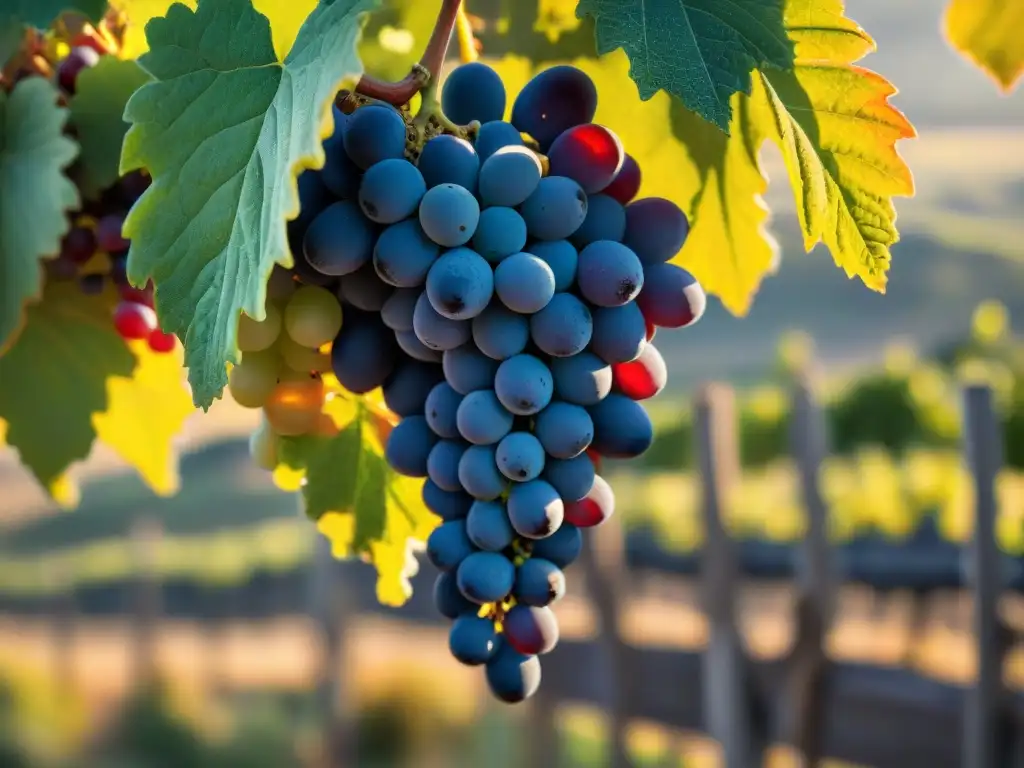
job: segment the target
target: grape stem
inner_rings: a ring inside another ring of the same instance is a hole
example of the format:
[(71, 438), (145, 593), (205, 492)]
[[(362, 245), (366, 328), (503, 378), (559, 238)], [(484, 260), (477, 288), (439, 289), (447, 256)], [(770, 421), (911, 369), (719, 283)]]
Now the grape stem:
[(408, 75), (400, 81), (393, 83), (379, 80), (369, 75), (363, 75), (356, 86), (355, 91), (364, 96), (386, 102), (397, 107), (406, 104), (417, 93), (421, 91), (437, 78), (441, 71), (442, 65), (447, 53), (450, 40), (463, 0), (442, 0), (442, 5), (431, 36), (418, 64), (414, 66)]

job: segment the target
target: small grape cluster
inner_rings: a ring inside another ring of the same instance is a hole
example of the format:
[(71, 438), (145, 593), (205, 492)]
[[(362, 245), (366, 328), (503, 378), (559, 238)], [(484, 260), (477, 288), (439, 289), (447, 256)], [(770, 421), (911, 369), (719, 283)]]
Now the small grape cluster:
[[(564, 569), (582, 552), (582, 529), (600, 524), (614, 512), (614, 493), (598, 472), (602, 458), (627, 459), (643, 454), (653, 440), (653, 427), (641, 403), (666, 386), (666, 365), (652, 342), (657, 327), (687, 327), (703, 315), (706, 297), (692, 274), (669, 262), (682, 247), (690, 229), (685, 213), (665, 198), (637, 199), (642, 172), (610, 129), (594, 123), (597, 89), (584, 71), (564, 65), (541, 72), (519, 94), (505, 122), (506, 94), (499, 76), (480, 62), (456, 68), (444, 85), (441, 102), (445, 119), (470, 127), (465, 138), (444, 132), (410, 151), (408, 114), (382, 102), (334, 110), (335, 132), (324, 142), (325, 166), (299, 176), (300, 215), (288, 226), (295, 268), (272, 276), (266, 321), (243, 319), (239, 340), (245, 356), (231, 376), (231, 390), (242, 405), (267, 406), (281, 395), (281, 370), (330, 373), (349, 391), (363, 394), (381, 387), (386, 404), (400, 419), (384, 446), (388, 463), (399, 474), (424, 478), (423, 501), (442, 521), (427, 541), (427, 557), (440, 571), (433, 588), (437, 609), (452, 621), (449, 646), (454, 657), (467, 665), (483, 665), (491, 691), (504, 702), (521, 702), (538, 690), (541, 655), (554, 649), (560, 633), (551, 605), (565, 593)], [(282, 310), (274, 304), (275, 285), (300, 282)], [(309, 401), (304, 429), (316, 430), (317, 404)], [(287, 336), (287, 347), (261, 363), (268, 346)], [(267, 412), (272, 431), (297, 427)]]
[[(175, 348), (177, 338), (160, 330), (154, 309), (152, 286), (137, 290), (129, 284), (126, 275), (126, 262), (130, 243), (122, 235), (123, 224), (129, 210), (151, 183), (146, 172), (136, 171), (124, 176), (94, 199), (85, 200), (81, 208), (73, 213), (70, 229), (61, 242), (59, 254), (45, 262), (46, 278), (51, 281), (77, 281), (84, 294), (101, 295), (109, 282), (117, 289), (119, 299), (113, 313), (113, 324), (119, 335), (126, 340), (146, 341), (152, 351), (165, 354)], [(75, 95), (80, 73), (99, 64), (102, 56), (115, 54), (118, 42), (102, 23), (98, 28), (86, 24), (71, 39), (67, 54), (58, 60), (51, 62), (56, 47), (42, 39), (31, 38), (16, 60), (16, 68), (11, 80), (12, 86), (26, 77), (48, 77), (56, 83), (63, 102)], [(67, 172), (74, 182), (81, 167), (76, 162)], [(76, 127), (70, 124), (66, 130), (73, 137)]]

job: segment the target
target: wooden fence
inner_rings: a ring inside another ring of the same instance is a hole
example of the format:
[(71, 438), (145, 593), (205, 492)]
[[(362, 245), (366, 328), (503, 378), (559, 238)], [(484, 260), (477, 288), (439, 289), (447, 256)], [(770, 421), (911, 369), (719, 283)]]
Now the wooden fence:
[[(976, 518), (969, 570), (974, 609), (973, 633), (978, 673), (972, 688), (941, 683), (905, 669), (833, 662), (824, 653), (841, 579), (828, 533), (828, 516), (819, 485), (819, 468), (828, 448), (822, 416), (805, 381), (793, 386), (791, 450), (799, 471), (808, 527), (796, 576), (795, 640), (787, 658), (759, 662), (746, 652), (735, 614), (740, 577), (736, 542), (727, 533), (725, 510), (740, 473), (734, 393), (727, 387), (712, 384), (701, 391), (694, 402), (705, 539), (699, 576), (702, 603), (710, 629), (708, 647), (700, 653), (629, 645), (621, 634), (623, 606), (632, 593), (621, 528), (616, 520), (587, 532), (580, 566), (599, 623), (597, 641), (564, 640), (543, 662), (544, 685), (529, 705), (530, 765), (547, 766), (558, 745), (555, 711), (561, 703), (583, 703), (601, 707), (610, 725), (608, 764), (614, 768), (628, 768), (625, 731), (630, 719), (641, 718), (684, 729), (705, 732), (721, 744), (726, 768), (748, 768), (762, 764), (768, 746), (785, 743), (795, 748), (808, 768), (828, 757), (879, 768), (1019, 768), (1024, 765), (1024, 697), (1005, 688), (1002, 664), (1014, 637), (997, 611), (1004, 576), (995, 536), (995, 479), (1001, 465), (1001, 438), (989, 388), (970, 386), (963, 393), (965, 457), (972, 474)], [(348, 625), (363, 607), (324, 543), (319, 546), (308, 587), (309, 614), (317, 621), (325, 649), (320, 688), (329, 768), (354, 767), (356, 701), (341, 675)], [(160, 615), (160, 588), (152, 574), (156, 530), (142, 522), (134, 532), (139, 577), (134, 612), (137, 675), (144, 679), (153, 675), (153, 638)], [(55, 612), (55, 630), (62, 638), (72, 631), (74, 604), (65, 599)]]
[[(695, 404), (706, 535), (700, 579), (705, 611), (711, 628), (708, 648), (702, 654), (632, 648), (618, 638), (619, 595), (629, 592), (619, 542), (610, 529), (588, 539), (587, 579), (617, 586), (602, 597), (604, 586), (596, 586), (594, 599), (607, 649), (594, 644), (563, 643), (544, 662), (545, 686), (531, 730), (533, 737), (551, 727), (548, 712), (559, 701), (582, 701), (605, 707), (617, 737), (611, 740), (609, 763), (616, 768), (629, 767), (622, 736), (629, 718), (645, 718), (681, 728), (704, 731), (721, 744), (726, 768), (746, 768), (762, 764), (768, 746), (781, 743), (796, 747), (805, 766), (817, 765), (825, 757), (881, 768), (1018, 768), (1024, 764), (1024, 698), (1004, 688), (1003, 664), (1012, 636), (998, 614), (1001, 572), (995, 536), (995, 481), (1000, 465), (1001, 441), (989, 388), (971, 386), (964, 391), (966, 458), (973, 476), (976, 523), (970, 558), (973, 628), (979, 675), (972, 689), (944, 684), (903, 669), (832, 663), (823, 650), (835, 608), (838, 581), (827, 533), (827, 512), (817, 480), (827, 444), (822, 418), (805, 383), (793, 387), (792, 455), (799, 468), (808, 525), (794, 606), (796, 638), (787, 659), (757, 663), (745, 652), (735, 616), (739, 583), (736, 550), (723, 522), (723, 509), (738, 471), (734, 398), (730, 389), (712, 386), (702, 391)], [(547, 740), (539, 737), (534, 764), (541, 764)]]

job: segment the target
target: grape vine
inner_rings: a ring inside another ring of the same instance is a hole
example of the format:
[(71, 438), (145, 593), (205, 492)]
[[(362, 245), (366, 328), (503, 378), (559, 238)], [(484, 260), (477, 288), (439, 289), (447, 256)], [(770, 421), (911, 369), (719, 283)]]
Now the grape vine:
[[(151, 3), (152, 19), (130, 0), (17, 2), (0, 17), (0, 434), (57, 499), (74, 504), (65, 472), (100, 440), (114, 448), (162, 494), (177, 487), (170, 441), (195, 406), (207, 409), (227, 390), (237, 404), (261, 413), (252, 456), (281, 486), (303, 493), (308, 513), (342, 556), (361, 555), (378, 567), (380, 600), (397, 605), (407, 597), (419, 550), (439, 569), (434, 601), (451, 623), (450, 650), (463, 663), (484, 665), (494, 695), (511, 702), (531, 696), (539, 683), (539, 657), (558, 640), (551, 604), (565, 592), (564, 570), (579, 554), (583, 530), (612, 515), (615, 495), (600, 474), (602, 460), (636, 458), (654, 438), (642, 403), (665, 388), (667, 368), (653, 341), (659, 328), (685, 328), (701, 318), (708, 293), (742, 315), (778, 256), (766, 233), (760, 147), (775, 142), (787, 163), (806, 245), (825, 242), (839, 268), (884, 291), (896, 231), (893, 198), (913, 194), (913, 179), (896, 146), (915, 129), (888, 101), (894, 86), (855, 64), (874, 44), (834, 0), (736, 0), (745, 15), (685, 0), (638, 19), (629, 0), (579, 0), (573, 17), (539, 25), (533, 3), (510, 3), (489, 18), (470, 0), (365, 0), (200, 0), (186, 4)], [(1024, 2), (974, 3), (952, 0), (946, 20), (949, 39), (1009, 89), (1024, 69), (1020, 37), (980, 34), (1000, 12), (1007, 32), (1024, 13)], [(399, 51), (383, 32), (405, 28), (423, 51)], [(464, 64), (444, 73), (453, 36)]]

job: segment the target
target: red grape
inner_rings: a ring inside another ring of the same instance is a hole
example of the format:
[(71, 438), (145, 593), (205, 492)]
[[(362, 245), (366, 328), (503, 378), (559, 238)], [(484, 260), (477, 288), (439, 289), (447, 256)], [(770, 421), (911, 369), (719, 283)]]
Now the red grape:
[(584, 498), (578, 501), (565, 503), (565, 521), (582, 528), (594, 527), (605, 521), (614, 513), (615, 505), (614, 491), (604, 478), (597, 474), (592, 488)]
[(126, 340), (135, 340), (148, 339), (157, 326), (157, 318), (154, 310), (142, 304), (122, 300), (117, 306), (114, 313), (114, 325), (118, 333)]
[(153, 352), (160, 353), (168, 353), (174, 350), (177, 342), (176, 335), (165, 333), (158, 328), (152, 331), (148, 338), (148, 343), (149, 347)]
[(620, 140), (611, 130), (600, 125), (589, 123), (571, 128), (557, 137), (549, 149), (550, 175), (568, 177), (577, 182), (588, 195), (608, 186), (615, 178), (623, 165), (624, 153)]
[(100, 55), (93, 47), (79, 46), (72, 49), (68, 55), (60, 64), (58, 70), (58, 80), (60, 87), (70, 94), (75, 94), (77, 79), (82, 70), (96, 65), (100, 59)]
[(613, 198), (623, 205), (627, 204), (635, 198), (641, 185), (642, 176), (640, 168), (635, 159), (631, 155), (626, 154), (621, 168), (613, 180), (601, 193)]
[(653, 345), (647, 344), (638, 359), (630, 362), (612, 365), (614, 384), (620, 392), (635, 401), (646, 400), (661, 392), (667, 384), (667, 370), (664, 359)]

